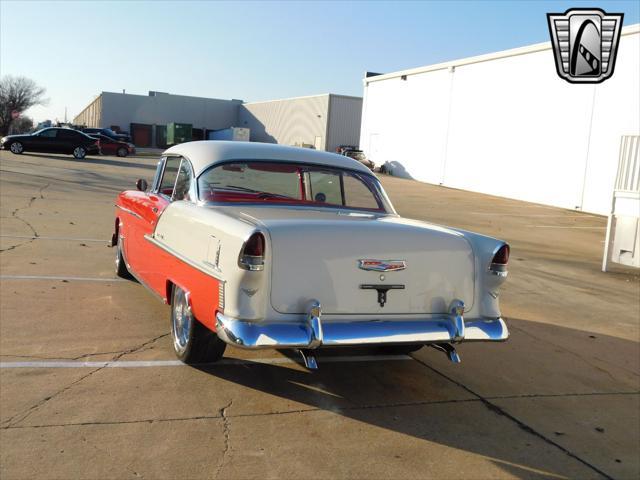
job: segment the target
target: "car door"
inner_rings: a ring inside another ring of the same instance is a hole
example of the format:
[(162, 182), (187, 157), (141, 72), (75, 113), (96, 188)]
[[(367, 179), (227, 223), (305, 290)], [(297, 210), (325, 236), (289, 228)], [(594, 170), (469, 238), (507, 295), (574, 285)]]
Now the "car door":
[(68, 129), (60, 129), (56, 138), (55, 147), (59, 153), (72, 153), (74, 148), (79, 145), (86, 143), (82, 135), (74, 130)]
[(136, 275), (151, 288), (162, 296), (164, 287), (160, 267), (164, 253), (145, 239), (145, 235), (152, 236), (159, 217), (172, 200), (174, 190), (182, 158), (178, 156), (169, 156), (163, 158), (159, 163), (153, 184), (148, 192), (138, 192), (133, 198), (129, 207), (133, 214), (129, 222), (127, 237), (125, 244), (125, 255), (130, 266)]
[(57, 153), (56, 144), (58, 129), (51, 128), (43, 130), (36, 135), (33, 135), (31, 141), (31, 145), (29, 148), (31, 151), (49, 153)]

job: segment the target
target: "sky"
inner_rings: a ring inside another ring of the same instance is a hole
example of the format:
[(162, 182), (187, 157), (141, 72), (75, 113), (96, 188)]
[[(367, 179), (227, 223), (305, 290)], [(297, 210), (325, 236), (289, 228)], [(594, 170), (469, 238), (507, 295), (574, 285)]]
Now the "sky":
[(362, 96), (364, 71), (385, 73), (549, 41), (546, 12), (561, 12), (574, 7), (598, 7), (610, 13), (624, 12), (624, 25), (640, 23), (640, 1), (420, 1), (299, 2), (129, 1), (26, 1), (0, 0), (0, 75), (27, 76), (47, 89), (48, 105), (31, 108), (26, 114), (37, 120), (63, 120), (66, 106), (69, 121), (102, 91), (126, 92), (145, 95), (151, 90), (194, 96), (255, 101), (327, 93)]

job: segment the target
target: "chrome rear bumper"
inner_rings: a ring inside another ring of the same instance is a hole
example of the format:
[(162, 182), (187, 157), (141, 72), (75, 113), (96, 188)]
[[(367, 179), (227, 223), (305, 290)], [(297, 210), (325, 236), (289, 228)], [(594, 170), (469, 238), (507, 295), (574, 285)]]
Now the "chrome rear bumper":
[(495, 319), (463, 320), (464, 305), (459, 301), (453, 301), (448, 315), (436, 316), (423, 320), (371, 320), (325, 321), (321, 320), (320, 304), (316, 301), (310, 304), (306, 321), (296, 323), (288, 322), (251, 322), (217, 314), (217, 336), (229, 344), (247, 349), (276, 348), (314, 349), (322, 346), (333, 347), (338, 346), (424, 344), (456, 343), (470, 341), (506, 341), (509, 335), (506, 324), (501, 318)]

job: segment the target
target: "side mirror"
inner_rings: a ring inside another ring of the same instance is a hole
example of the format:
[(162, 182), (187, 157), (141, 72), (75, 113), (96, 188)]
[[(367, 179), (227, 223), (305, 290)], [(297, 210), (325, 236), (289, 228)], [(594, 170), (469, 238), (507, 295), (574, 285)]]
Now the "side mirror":
[(148, 187), (147, 181), (143, 179), (138, 179), (136, 182), (136, 186), (137, 190), (142, 191), (146, 191)]

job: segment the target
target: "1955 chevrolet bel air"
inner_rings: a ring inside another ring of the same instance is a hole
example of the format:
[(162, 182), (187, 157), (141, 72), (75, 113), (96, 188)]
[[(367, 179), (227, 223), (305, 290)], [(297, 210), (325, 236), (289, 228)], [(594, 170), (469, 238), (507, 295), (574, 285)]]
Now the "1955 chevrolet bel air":
[(348, 157), (307, 149), (248, 142), (198, 141), (177, 145), (164, 152), (151, 185), (139, 179), (136, 190), (122, 192), (117, 199), (114, 236), (116, 274), (135, 278), (171, 306), (171, 331), (176, 357), (187, 363), (213, 362), (221, 358), (227, 344), (244, 348), (298, 348), (307, 367), (316, 368), (315, 348), (344, 346), (378, 346), (380, 351), (409, 352), (428, 344), (446, 353), (453, 362), (460, 362), (454, 344), (469, 341), (505, 341), (509, 333), (499, 311), (498, 292), (507, 275), (509, 247), (505, 242), (486, 236), (399, 217), (375, 175), (368, 168)]

